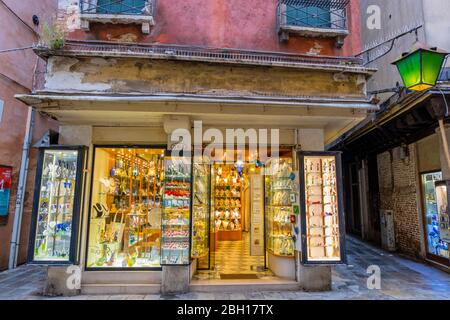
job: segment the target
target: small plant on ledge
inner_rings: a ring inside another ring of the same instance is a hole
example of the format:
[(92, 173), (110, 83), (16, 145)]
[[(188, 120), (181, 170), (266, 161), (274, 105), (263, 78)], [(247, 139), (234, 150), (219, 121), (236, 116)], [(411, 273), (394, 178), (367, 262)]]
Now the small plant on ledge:
[(43, 25), (40, 36), (40, 41), (39, 45), (47, 47), (52, 50), (57, 50), (62, 49), (65, 45), (65, 36), (63, 31), (54, 23), (49, 24), (47, 22)]

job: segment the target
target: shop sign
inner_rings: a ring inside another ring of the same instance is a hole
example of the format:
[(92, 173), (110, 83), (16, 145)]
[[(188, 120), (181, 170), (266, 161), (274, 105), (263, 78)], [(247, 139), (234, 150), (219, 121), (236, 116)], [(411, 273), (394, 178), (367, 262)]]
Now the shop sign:
[(4, 217), (8, 216), (9, 207), (9, 203), (11, 191), (12, 173), (12, 168), (10, 167), (0, 167), (0, 217)]

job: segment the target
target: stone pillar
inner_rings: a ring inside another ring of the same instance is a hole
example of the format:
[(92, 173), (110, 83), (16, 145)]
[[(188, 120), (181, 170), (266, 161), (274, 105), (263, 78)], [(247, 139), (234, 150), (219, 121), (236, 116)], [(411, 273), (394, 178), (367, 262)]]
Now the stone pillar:
[[(177, 294), (189, 292), (190, 277), (191, 273), (191, 265), (173, 266), (162, 266), (162, 275), (161, 294)], [(164, 129), (168, 136), (168, 149), (171, 149), (174, 143), (171, 138), (171, 135), (174, 130), (183, 129), (191, 131), (191, 125), (190, 118), (186, 116), (170, 115), (164, 117)]]
[(190, 272), (191, 266), (162, 266), (162, 275), (161, 294), (178, 294), (185, 293), (189, 291), (190, 276)]
[(47, 269), (47, 280), (46, 278), (43, 294), (45, 296), (75, 296), (81, 293), (80, 286), (81, 278), (75, 279), (73, 278), (76, 277), (81, 276), (81, 271), (80, 274), (76, 274), (68, 268), (71, 266), (48, 266)]
[[(306, 291), (330, 291), (332, 282), (332, 271), (330, 266), (316, 266), (318, 265), (309, 266), (301, 264), (301, 252), (296, 252), (296, 266), (297, 264), (296, 276), (301, 288)], [(302, 151), (324, 151), (324, 133), (323, 129), (298, 129), (298, 142)], [(301, 229), (299, 220), (297, 227)], [(302, 250), (302, 249), (297, 246), (297, 250)], [(298, 169), (303, 170), (303, 167)]]
[[(47, 267), (47, 277), (44, 288), (43, 294), (46, 296), (72, 296), (79, 295), (81, 291), (80, 285), (81, 281), (81, 271), (84, 259), (85, 241), (85, 228), (80, 225), (79, 232), (81, 233), (80, 242), (81, 240), (80, 265), (78, 266), (66, 265), (51, 265)], [(92, 126), (84, 125), (65, 125), (59, 127), (59, 144), (67, 146), (90, 146), (92, 139)], [(80, 221), (87, 221), (87, 218), (80, 217)], [(87, 211), (81, 209), (80, 214), (84, 211), (87, 215)], [(81, 208), (83, 208), (85, 204), (81, 203)]]
[(332, 287), (332, 273), (331, 266), (321, 266), (313, 265), (315, 266), (303, 265), (299, 264), (298, 274), (300, 286), (303, 290), (308, 291), (331, 291)]
[(75, 146), (79, 146), (83, 145), (86, 146), (90, 146), (92, 141), (92, 126), (86, 125), (63, 125), (65, 126), (60, 126), (59, 131), (59, 145)]

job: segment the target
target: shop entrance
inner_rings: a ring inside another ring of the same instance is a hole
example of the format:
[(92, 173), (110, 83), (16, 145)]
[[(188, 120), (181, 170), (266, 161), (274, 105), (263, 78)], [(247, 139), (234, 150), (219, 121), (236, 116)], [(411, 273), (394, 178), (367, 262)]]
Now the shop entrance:
[[(209, 240), (209, 253), (199, 257), (198, 262), (198, 276), (220, 279), (256, 279), (267, 274), (265, 252), (263, 199), (264, 195), (262, 168), (255, 163), (239, 161), (235, 163), (213, 163), (207, 169), (200, 170), (201, 174), (197, 175), (198, 165), (194, 166), (194, 180), (193, 193), (194, 197), (193, 206), (193, 237), (199, 236), (197, 228), (202, 224), (195, 219), (209, 207), (209, 228), (207, 236)], [(202, 199), (201, 195), (206, 189), (210, 190), (207, 198)], [(260, 216), (258, 221), (252, 213), (259, 209)], [(259, 207), (256, 208), (254, 199), (259, 199)], [(259, 188), (254, 187), (258, 182)], [(209, 188), (204, 188), (205, 183)]]
[[(292, 260), (294, 252), (292, 234), (293, 234), (291, 217), (292, 209), (290, 196), (293, 190), (293, 182), (290, 178), (293, 169), (291, 148), (283, 152), (278, 158), (267, 161), (263, 166), (262, 162), (247, 159), (230, 163), (213, 163), (207, 164), (194, 161), (193, 178), (193, 257), (197, 257), (197, 279), (218, 279), (222, 280), (255, 279), (265, 279), (273, 277), (271, 262), (275, 253), (278, 258)], [(207, 225), (209, 229), (202, 227)]]

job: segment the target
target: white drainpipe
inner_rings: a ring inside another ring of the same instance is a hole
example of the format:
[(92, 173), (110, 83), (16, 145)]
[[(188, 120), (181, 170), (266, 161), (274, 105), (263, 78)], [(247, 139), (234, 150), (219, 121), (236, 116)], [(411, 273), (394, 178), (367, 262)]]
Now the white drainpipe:
[(10, 251), (8, 268), (13, 269), (17, 267), (17, 261), (19, 249), (24, 202), (24, 198), (26, 186), (26, 180), (28, 171), (29, 157), (29, 152), (32, 139), (32, 135), (35, 119), (35, 110), (31, 107), (29, 107), (26, 128), (23, 145), (22, 154), (21, 165), (19, 174), (19, 178), (17, 190), (12, 234), (10, 246)]

